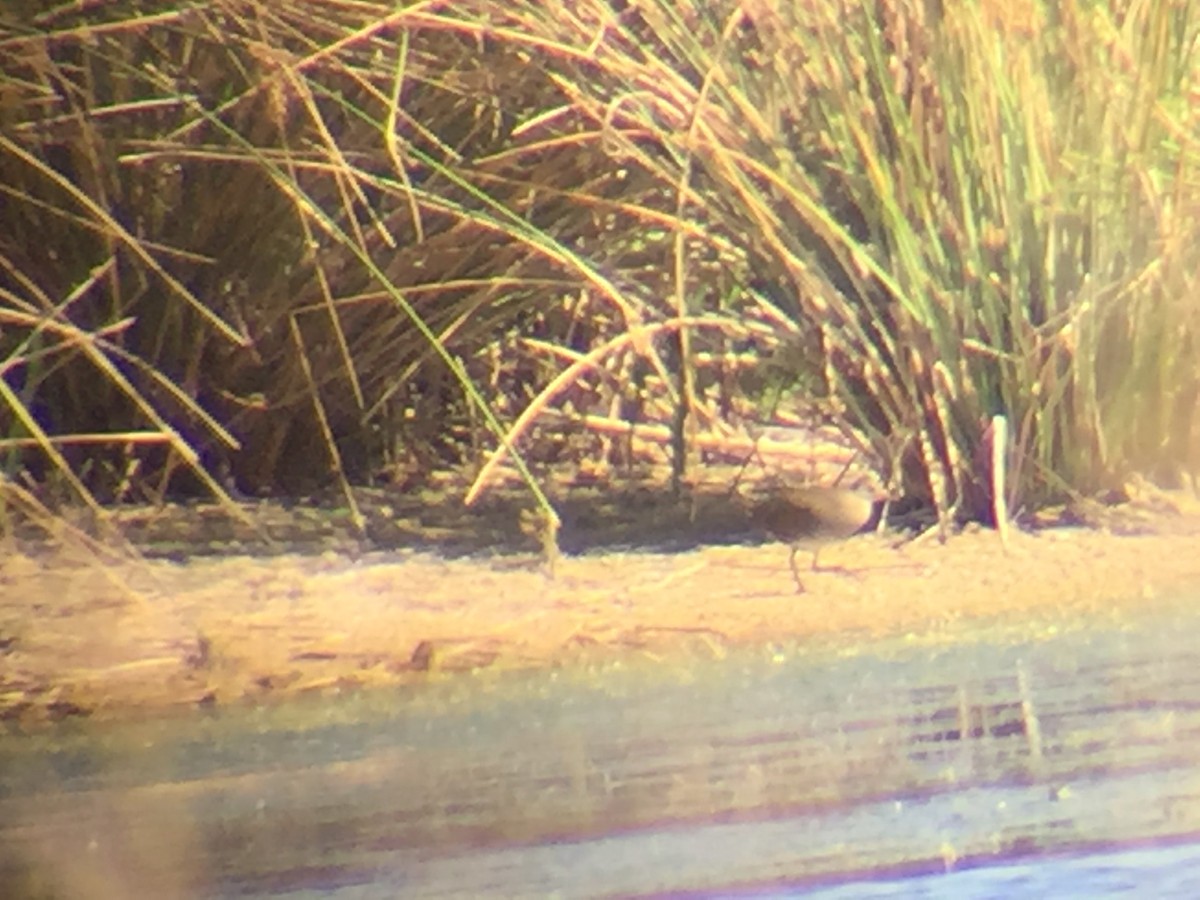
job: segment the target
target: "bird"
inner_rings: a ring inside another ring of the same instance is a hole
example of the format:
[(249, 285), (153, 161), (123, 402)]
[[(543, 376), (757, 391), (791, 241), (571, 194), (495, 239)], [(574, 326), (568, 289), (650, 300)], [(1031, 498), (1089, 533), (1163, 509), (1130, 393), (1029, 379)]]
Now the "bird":
[(813, 551), (812, 569), (816, 570), (819, 551), (823, 545), (846, 539), (862, 531), (875, 522), (882, 511), (882, 498), (873, 491), (815, 485), (784, 484), (776, 486), (767, 499), (754, 509), (752, 516), (756, 524), (777, 540), (791, 544), (789, 563), (799, 594), (806, 591), (796, 564), (796, 555), (801, 548)]

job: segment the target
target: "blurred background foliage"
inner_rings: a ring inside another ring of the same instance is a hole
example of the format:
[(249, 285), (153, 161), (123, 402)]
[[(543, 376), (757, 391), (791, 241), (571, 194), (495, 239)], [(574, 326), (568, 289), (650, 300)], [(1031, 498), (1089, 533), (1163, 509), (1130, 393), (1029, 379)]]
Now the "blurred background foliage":
[(1200, 39), (1195, 4), (1181, 0), (1087, 2), (850, 0), (529, 0), (384, 3), (329, 0), (49, 3), (16, 1), (0, 12), (0, 464), (4, 478), (89, 504), (200, 492), (301, 493), (330, 483), (413, 482), (443, 466), (475, 464), (504, 444), (535, 464), (615, 461), (626, 450), (595, 421), (669, 423), (678, 466), (700, 432), (746, 430), (782, 411), (789, 420), (834, 424), (860, 450), (890, 490), (931, 504), (942, 518), (990, 516), (990, 422), (1007, 417), (1010, 508), (1030, 509), (1060, 498), (1117, 488), (1135, 472), (1174, 484), (1200, 471), (1197, 256), (1200, 251)]

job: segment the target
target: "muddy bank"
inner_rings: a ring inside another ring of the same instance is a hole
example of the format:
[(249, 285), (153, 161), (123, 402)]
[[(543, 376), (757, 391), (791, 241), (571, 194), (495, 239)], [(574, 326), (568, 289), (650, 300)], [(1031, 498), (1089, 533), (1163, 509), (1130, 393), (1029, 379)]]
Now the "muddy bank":
[(109, 559), (103, 563), (75, 552), (30, 553), (11, 548), (0, 556), (0, 717), (22, 726), (71, 716), (124, 717), (293, 695), (455, 677), (499, 669), (608, 663), (626, 654), (668, 659), (674, 654), (722, 656), (733, 646), (777, 643), (791, 648), (905, 634), (921, 640), (959, 640), (978, 623), (1009, 625), (1035, 635), (1094, 619), (1129, 620), (1200, 582), (1200, 516), (1182, 501), (1173, 507), (1142, 511), (1119, 527), (1051, 527), (1015, 532), (1006, 551), (996, 533), (971, 527), (942, 543), (865, 535), (822, 550), (822, 569), (804, 578), (809, 592), (796, 595), (783, 544), (695, 543), (681, 552), (597, 550), (562, 558), (551, 578), (534, 552), (457, 556), (426, 550), (338, 548), (312, 553)]

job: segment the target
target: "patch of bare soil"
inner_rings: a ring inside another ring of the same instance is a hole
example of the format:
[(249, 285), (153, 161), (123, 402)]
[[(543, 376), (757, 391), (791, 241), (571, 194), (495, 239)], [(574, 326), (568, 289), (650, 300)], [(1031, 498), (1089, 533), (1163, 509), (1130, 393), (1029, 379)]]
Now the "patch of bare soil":
[[(863, 535), (821, 550), (821, 569), (805, 576), (806, 594), (796, 593), (783, 544), (736, 545), (709, 541), (714, 521), (728, 525), (737, 512), (717, 505), (686, 551), (596, 549), (559, 560), (552, 578), (533, 553), (452, 557), (425, 550), (338, 546), (317, 553), (128, 559), (103, 563), (71, 553), (0, 552), (0, 717), (22, 726), (72, 715), (115, 717), (366, 686), (398, 685), (486, 670), (603, 663), (629, 655), (705, 654), (719, 659), (736, 646), (812, 646), (890, 636), (954, 640), (981, 624), (1018, 626), (1036, 634), (1073, 623), (1129, 619), (1200, 586), (1200, 515), (1192, 498), (1158, 496), (1155, 501), (1092, 517), (1092, 525), (1014, 531), (1006, 549), (995, 532), (971, 527), (941, 543), (935, 537), (900, 543), (896, 535)], [(697, 521), (694, 504), (676, 523), (658, 521), (658, 534), (680, 534)]]

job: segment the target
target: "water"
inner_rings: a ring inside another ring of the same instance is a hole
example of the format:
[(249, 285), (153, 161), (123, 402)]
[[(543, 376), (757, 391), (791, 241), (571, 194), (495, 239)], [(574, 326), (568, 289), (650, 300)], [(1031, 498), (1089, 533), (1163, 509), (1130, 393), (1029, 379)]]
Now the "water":
[(319, 699), (171, 721), (111, 726), (65, 725), (43, 736), (0, 736), (0, 879), (6, 897), (356, 897), (676, 895), (955, 896), (1200, 896), (1196, 876), (1200, 831), (1200, 651), (1194, 646), (1200, 615), (1188, 613), (1058, 632), (1051, 628), (945, 644), (897, 641), (854, 648), (781, 647), (724, 659), (439, 680), (419, 689)]
[(994, 898), (1063, 898), (1152, 897), (1167, 900), (1200, 897), (1200, 843), (1188, 843), (1069, 857), (1042, 857), (1030, 862), (991, 866), (899, 879), (852, 883), (824, 889), (774, 893), (769, 895), (782, 898), (802, 895), (819, 900), (872, 900), (876, 898), (904, 897), (913, 899), (954, 897), (958, 900), (990, 900)]

